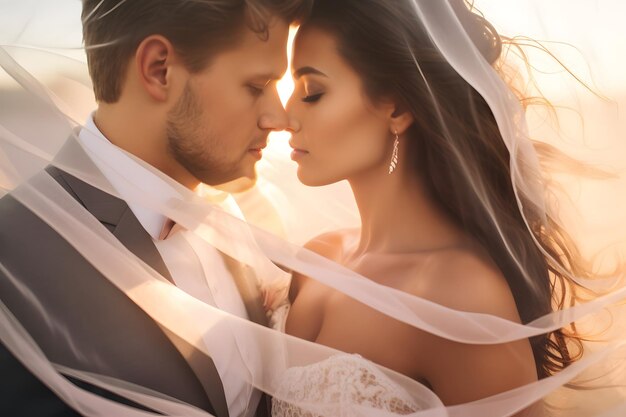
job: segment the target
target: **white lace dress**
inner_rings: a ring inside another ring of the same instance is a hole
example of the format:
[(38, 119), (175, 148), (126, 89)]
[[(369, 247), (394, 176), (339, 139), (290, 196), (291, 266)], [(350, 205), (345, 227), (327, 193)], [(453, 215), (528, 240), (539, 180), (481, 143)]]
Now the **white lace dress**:
[[(320, 362), (308, 366), (288, 368), (276, 393), (277, 397), (291, 400), (302, 407), (274, 398), (272, 402), (272, 417), (297, 417), (342, 416), (349, 417), (363, 415), (361, 411), (375, 409), (400, 415), (409, 414), (421, 409), (439, 406), (441, 403), (433, 393), (424, 387), (424, 392), (420, 394), (420, 400), (415, 400), (371, 362), (356, 354), (338, 354)], [(290, 305), (283, 305), (275, 310), (270, 321), (272, 327), (283, 332)]]

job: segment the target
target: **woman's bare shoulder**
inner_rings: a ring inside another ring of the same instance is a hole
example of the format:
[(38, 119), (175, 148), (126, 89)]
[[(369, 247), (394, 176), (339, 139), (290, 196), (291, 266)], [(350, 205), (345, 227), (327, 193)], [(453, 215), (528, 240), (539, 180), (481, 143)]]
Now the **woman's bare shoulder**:
[(432, 256), (427, 265), (420, 268), (417, 273), (412, 273), (404, 277), (406, 291), (453, 309), (470, 312), (490, 314), (514, 321), (520, 321), (513, 295), (505, 277), (494, 262), (482, 252), (472, 249), (457, 249)]
[[(321, 234), (310, 240), (304, 246), (304, 248), (324, 257), (340, 263), (346, 251), (346, 247), (359, 237), (359, 229), (340, 229)], [(294, 271), (291, 285), (289, 298), (293, 301), (302, 286), (307, 282), (313, 282), (310, 278), (305, 275)]]
[(359, 229), (340, 229), (321, 234), (310, 240), (304, 245), (305, 248), (314, 252), (320, 255), (336, 261), (339, 261), (341, 257), (345, 252), (347, 246), (354, 242), (359, 236)]
[[(421, 361), (414, 372), (427, 380), (445, 404), (454, 404), (476, 400), (526, 384), (536, 379), (536, 374), (532, 351), (528, 341), (522, 340), (496, 345), (476, 345), (460, 343), (426, 334), (418, 329), (411, 329), (415, 344), (421, 348), (421, 355), (425, 358), (438, 357), (437, 361)], [(453, 309), (461, 311), (491, 315), (515, 322), (521, 322), (513, 294), (504, 276), (495, 263), (482, 253), (470, 250), (456, 250), (434, 258), (427, 269), (422, 272), (427, 274), (414, 279), (422, 285), (407, 286), (413, 294)]]

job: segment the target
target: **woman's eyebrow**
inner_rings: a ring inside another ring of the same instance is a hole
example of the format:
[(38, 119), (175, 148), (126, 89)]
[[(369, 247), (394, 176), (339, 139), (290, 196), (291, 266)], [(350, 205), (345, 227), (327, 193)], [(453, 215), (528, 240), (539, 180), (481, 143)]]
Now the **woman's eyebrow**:
[(320, 75), (326, 77), (327, 77), (327, 75), (315, 68), (309, 66), (305, 66), (298, 69), (293, 73), (294, 78), (297, 79), (305, 75), (311, 74)]

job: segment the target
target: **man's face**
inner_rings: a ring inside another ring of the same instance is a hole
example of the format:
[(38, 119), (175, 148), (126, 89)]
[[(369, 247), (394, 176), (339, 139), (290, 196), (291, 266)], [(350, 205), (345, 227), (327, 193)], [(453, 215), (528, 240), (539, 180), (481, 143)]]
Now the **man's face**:
[(210, 185), (218, 185), (241, 177), (256, 178), (255, 164), (261, 157), (270, 131), (286, 129), (287, 117), (278, 95), (276, 84), (287, 68), (287, 56), (286, 49), (289, 27), (285, 22), (276, 19), (270, 26), (268, 39), (264, 40), (247, 27), (240, 43), (235, 47), (216, 55), (206, 69), (191, 76), (180, 99), (168, 114), (167, 125), (169, 148), (175, 159), (199, 180)]

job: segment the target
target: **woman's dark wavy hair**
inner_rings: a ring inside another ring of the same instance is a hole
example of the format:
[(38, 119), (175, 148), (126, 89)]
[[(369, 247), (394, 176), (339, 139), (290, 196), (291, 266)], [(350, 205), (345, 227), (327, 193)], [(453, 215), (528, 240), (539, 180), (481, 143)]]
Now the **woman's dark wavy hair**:
[[(533, 211), (533, 204), (524, 204), (524, 214), (520, 211), (511, 178), (511, 159), (493, 114), (483, 97), (455, 71), (434, 45), (417, 17), (411, 0), (316, 0), (310, 15), (304, 22), (302, 28), (313, 27), (326, 31), (336, 38), (339, 54), (361, 76), (366, 95), (374, 102), (382, 98), (394, 97), (405, 110), (411, 111), (415, 121), (407, 132), (404, 148), (417, 175), (423, 180), (430, 197), (453, 221), (487, 250), (505, 277), (512, 291), (522, 322), (527, 323), (575, 301), (576, 285), (568, 278), (568, 273), (584, 277), (584, 268), (578, 265), (579, 254), (573, 243), (553, 219), (543, 220), (542, 213)], [(538, 375), (542, 379), (569, 365), (583, 353), (581, 340), (573, 327), (530, 338)], [(457, 16), (478, 50), (492, 66), (496, 66), (503, 50), (503, 40), (491, 24), (463, 0), (450, 0)], [(475, 183), (487, 192), (488, 203), (493, 209), (493, 219), (475, 192)], [(535, 242), (522, 216), (527, 218), (533, 235), (550, 257), (545, 256)], [(532, 282), (527, 281), (521, 268), (525, 269)], [(500, 232), (510, 244), (507, 250)], [(420, 64), (422, 75), (416, 66), (414, 56)], [(437, 101), (435, 105), (429, 91), (433, 91)]]

